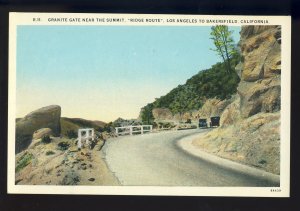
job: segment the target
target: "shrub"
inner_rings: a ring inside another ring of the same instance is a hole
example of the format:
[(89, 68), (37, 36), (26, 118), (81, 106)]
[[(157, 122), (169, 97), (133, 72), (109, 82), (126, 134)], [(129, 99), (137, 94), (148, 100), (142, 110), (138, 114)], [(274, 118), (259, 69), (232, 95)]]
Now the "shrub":
[(163, 127), (164, 123), (162, 122), (158, 122), (158, 127), (161, 128)]
[(30, 153), (28, 153), (26, 152), (25, 154), (21, 156), (19, 160), (17, 162), (16, 166), (15, 171), (18, 172), (30, 163), (31, 163), (32, 160), (34, 156)]
[(50, 150), (51, 151), (47, 151), (46, 154), (47, 155), (51, 155), (56, 154), (54, 152)]
[(66, 132), (69, 139), (76, 138), (77, 138), (77, 135), (75, 131), (73, 130), (69, 130)]
[(170, 122), (165, 122), (167, 123), (162, 123), (162, 127), (167, 128), (172, 128), (176, 126), (174, 124)]
[(51, 139), (49, 135), (44, 135), (46, 136), (43, 136), (41, 141), (42, 143), (47, 144), (51, 142)]
[(164, 128), (168, 128), (172, 125), (168, 122), (164, 124), (163, 125)]
[(112, 123), (108, 123), (110, 124), (106, 124), (103, 129), (103, 131), (105, 131), (109, 133), (112, 132)]
[(104, 132), (104, 128), (99, 127), (95, 129), (97, 130), (96, 131), (100, 132), (100, 133)]
[(188, 120), (184, 123), (191, 124), (191, 119), (186, 119)]
[(258, 163), (262, 165), (267, 163), (267, 161), (263, 159), (261, 159)]
[(63, 142), (58, 143), (58, 149), (62, 151), (64, 151), (68, 149), (70, 145), (66, 142), (62, 141)]

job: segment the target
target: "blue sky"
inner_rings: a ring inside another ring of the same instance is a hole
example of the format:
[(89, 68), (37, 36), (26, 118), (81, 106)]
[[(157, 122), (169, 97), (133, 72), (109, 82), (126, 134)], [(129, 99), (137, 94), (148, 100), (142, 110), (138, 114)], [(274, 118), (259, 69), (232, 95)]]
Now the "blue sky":
[[(112, 121), (118, 117), (127, 118), (137, 118), (140, 108), (151, 102), (156, 98), (165, 94), (201, 70), (205, 69), (222, 60), (209, 48), (213, 48), (212, 42), (209, 38), (210, 27), (198, 26), (18, 26), (17, 33), (17, 116), (21, 117), (38, 108), (52, 104), (59, 104), (62, 108), (62, 116), (73, 117), (78, 117), (95, 120)], [(234, 40), (238, 42), (240, 27), (230, 27), (234, 32)]]

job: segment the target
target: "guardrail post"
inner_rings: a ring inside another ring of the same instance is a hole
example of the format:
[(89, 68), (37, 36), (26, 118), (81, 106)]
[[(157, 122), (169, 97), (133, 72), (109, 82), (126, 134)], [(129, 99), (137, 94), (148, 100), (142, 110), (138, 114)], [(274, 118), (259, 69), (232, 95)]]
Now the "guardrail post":
[(130, 127), (130, 135), (132, 135), (133, 127), (132, 126), (128, 126)]
[(86, 145), (90, 144), (89, 143), (89, 136), (90, 130), (87, 130), (86, 133)]
[(144, 132), (144, 130), (143, 125), (139, 127), (141, 127), (141, 134), (145, 133)]
[(78, 149), (81, 149), (82, 145), (81, 140), (81, 132), (78, 132), (78, 140), (77, 145)]
[(116, 126), (115, 131), (116, 129), (116, 134), (118, 137), (118, 128)]

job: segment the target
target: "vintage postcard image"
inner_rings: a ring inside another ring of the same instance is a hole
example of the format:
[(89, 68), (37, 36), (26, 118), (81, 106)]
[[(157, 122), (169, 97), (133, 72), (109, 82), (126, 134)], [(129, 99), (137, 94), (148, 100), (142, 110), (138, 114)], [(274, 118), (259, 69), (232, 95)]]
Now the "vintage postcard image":
[(224, 196), (250, 196), (289, 197), (290, 155), (290, 74), (291, 22), (289, 16), (212, 16), (190, 15), (100, 14), (44, 13), (10, 13), (9, 35), (9, 110), (8, 133), (8, 193), (154, 195)]

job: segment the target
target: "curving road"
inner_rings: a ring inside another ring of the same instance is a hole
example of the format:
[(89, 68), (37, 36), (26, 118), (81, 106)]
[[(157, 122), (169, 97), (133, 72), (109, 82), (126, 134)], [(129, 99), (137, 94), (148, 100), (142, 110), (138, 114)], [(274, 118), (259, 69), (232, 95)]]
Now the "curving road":
[(268, 180), (243, 173), (217, 165), (206, 160), (191, 155), (178, 147), (177, 143), (181, 138), (198, 133), (207, 132), (207, 130), (203, 130), (195, 129), (196, 130), (172, 131), (132, 136), (125, 136), (112, 139), (106, 142), (104, 149), (106, 162), (121, 184), (128, 186), (196, 186), (246, 186), (250, 187), (259, 186), (275, 186), (279, 185)]

